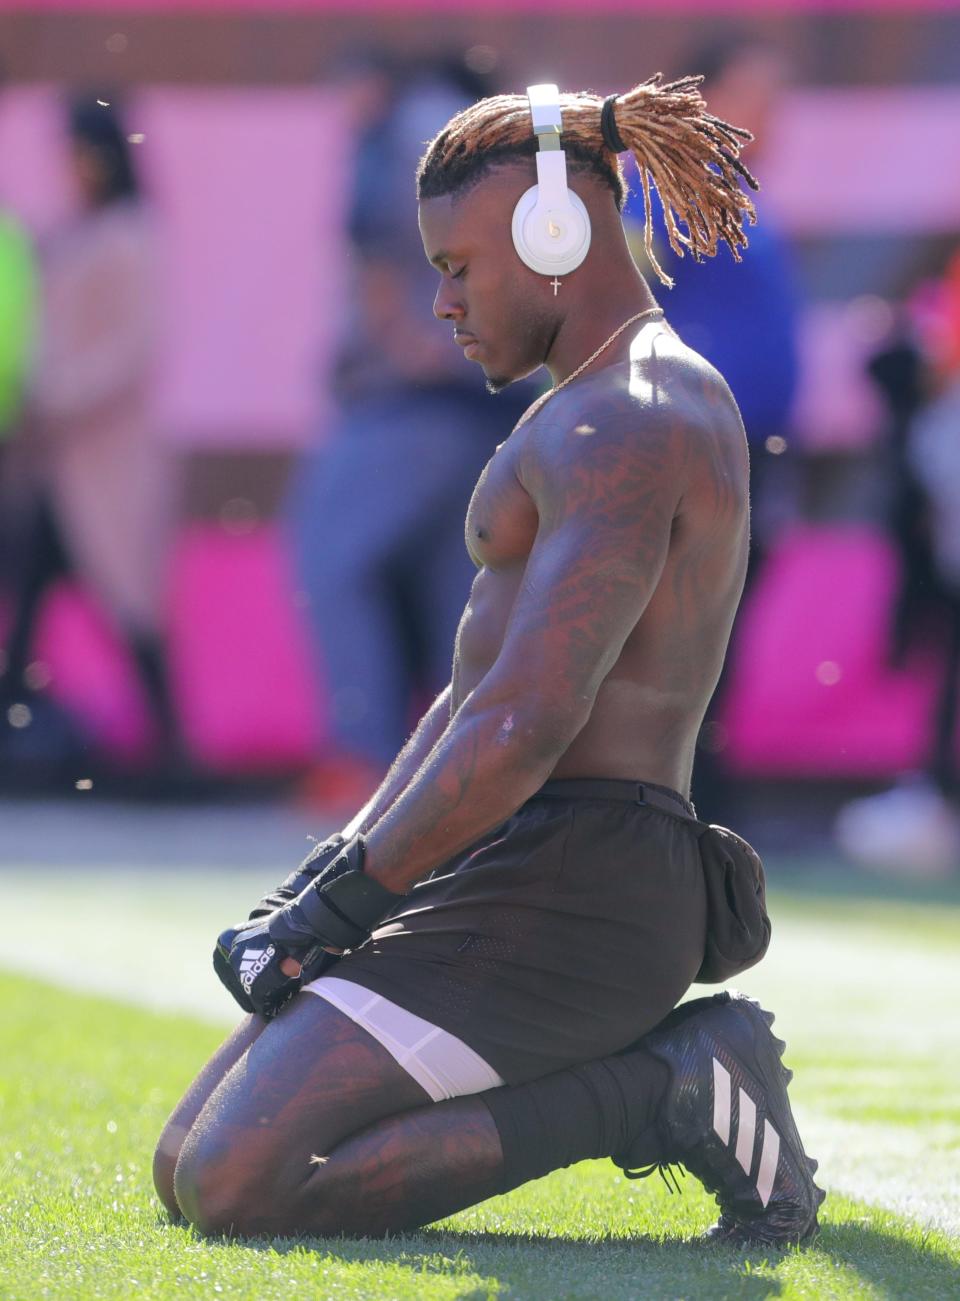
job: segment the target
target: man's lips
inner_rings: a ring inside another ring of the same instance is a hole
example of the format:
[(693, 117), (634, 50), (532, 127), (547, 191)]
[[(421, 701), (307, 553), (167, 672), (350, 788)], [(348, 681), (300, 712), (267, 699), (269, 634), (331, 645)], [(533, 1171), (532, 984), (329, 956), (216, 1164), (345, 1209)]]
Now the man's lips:
[(478, 341), (475, 336), (467, 332), (455, 331), (454, 338), (456, 343), (463, 348), (465, 357), (469, 357), (471, 350), (478, 346)]

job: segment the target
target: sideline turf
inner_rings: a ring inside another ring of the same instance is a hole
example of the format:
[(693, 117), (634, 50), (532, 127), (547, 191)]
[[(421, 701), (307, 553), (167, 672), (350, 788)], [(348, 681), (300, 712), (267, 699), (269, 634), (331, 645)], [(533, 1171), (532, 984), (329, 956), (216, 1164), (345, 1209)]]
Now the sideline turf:
[[(0, 1269), (0, 1296), (6, 1301), (32, 1301), (36, 1298), (283, 1298), (469, 1298), (508, 1297), (515, 1301), (559, 1301), (563, 1298), (783, 1298), (945, 1298), (958, 1294), (960, 1243), (833, 1194), (827, 1202), (823, 1233), (816, 1247), (784, 1254), (707, 1250), (679, 1241), (708, 1224), (713, 1207), (690, 1178), (681, 1197), (670, 1197), (656, 1179), (631, 1184), (607, 1162), (585, 1163), (450, 1219), (440, 1228), (389, 1241), (211, 1242), (165, 1223), (152, 1192), (149, 1171), (152, 1144), (166, 1114), (219, 1032), (179, 1016), (160, 1015), (63, 992), (22, 979), (0, 976)], [(843, 1068), (822, 1066), (812, 1103), (824, 1102), (842, 1081)], [(858, 1064), (855, 1044), (848, 1065)], [(878, 1140), (885, 1122), (876, 1118)], [(904, 1177), (923, 1178), (922, 1168)]]

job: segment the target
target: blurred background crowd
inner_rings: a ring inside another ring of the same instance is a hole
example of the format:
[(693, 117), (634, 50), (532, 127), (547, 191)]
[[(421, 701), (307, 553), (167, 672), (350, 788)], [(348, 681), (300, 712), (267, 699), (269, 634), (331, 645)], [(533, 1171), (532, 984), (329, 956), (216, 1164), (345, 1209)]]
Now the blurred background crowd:
[[(696, 266), (657, 249), (676, 286), (656, 291), (675, 330), (723, 371), (740, 405), (751, 447), (755, 539), (747, 590), (723, 680), (703, 729), (694, 794), (703, 815), (790, 845), (826, 836), (857, 862), (931, 874), (959, 868), (957, 702), (960, 646), (960, 11), (944, 4), (738, 4), (551, 6), (528, 0), (494, 13), (481, 4), (360, 7), (240, 3), (108, 4), (0, 7), (0, 779), (0, 793), (210, 797), (256, 793), (328, 808), (356, 806), (389, 764), (426, 702), (447, 680), (455, 628), (471, 579), (462, 522), (472, 483), (546, 376), (492, 398), (431, 313), (435, 277), (420, 249), (412, 176), (424, 143), (458, 108), (482, 95), (543, 80), (610, 94), (653, 74), (702, 73), (711, 111), (756, 133), (745, 160), (763, 185), (748, 253)], [(641, 265), (642, 202), (626, 211)]]

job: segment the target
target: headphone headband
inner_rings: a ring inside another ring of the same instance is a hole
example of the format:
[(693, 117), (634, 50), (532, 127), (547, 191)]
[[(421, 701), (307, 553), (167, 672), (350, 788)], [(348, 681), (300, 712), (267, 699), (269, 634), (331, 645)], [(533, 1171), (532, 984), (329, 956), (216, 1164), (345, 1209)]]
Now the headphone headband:
[(590, 221), (582, 200), (568, 188), (565, 155), (561, 144), (562, 114), (558, 85), (544, 82), (527, 88), (533, 131), (538, 143), (536, 158), (538, 184), (525, 192), (514, 210), (512, 229), (515, 248), (522, 261), (537, 273), (555, 277), (571, 272), (583, 262), (590, 246)]
[[(534, 134), (539, 138), (540, 149), (559, 149), (562, 126), (562, 115), (558, 85), (551, 83), (545, 83), (528, 87), (526, 92), (529, 100)], [(544, 137), (556, 136), (555, 142), (550, 142)]]

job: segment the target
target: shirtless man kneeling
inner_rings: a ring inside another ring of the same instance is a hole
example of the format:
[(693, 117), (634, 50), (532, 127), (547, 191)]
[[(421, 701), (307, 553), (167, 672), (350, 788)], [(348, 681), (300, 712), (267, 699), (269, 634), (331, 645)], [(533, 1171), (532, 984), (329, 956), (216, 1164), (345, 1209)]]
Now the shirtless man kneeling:
[(338, 1235), (410, 1230), (578, 1160), (609, 1156), (627, 1172), (680, 1162), (716, 1193), (722, 1210), (714, 1240), (787, 1244), (812, 1235), (821, 1199), (792, 1117), (771, 1018), (749, 999), (723, 994), (675, 1007), (698, 973), (705, 953), (707, 897), (689, 793), (696, 736), (720, 671), (742, 586), (748, 547), (747, 452), (739, 414), (724, 380), (671, 331), (628, 250), (619, 213), (624, 193), (618, 153), (633, 151), (648, 200), (647, 245), (654, 271), (648, 185), (656, 183), (672, 245), (698, 256), (746, 244), (742, 222), (753, 215), (738, 151), (749, 135), (708, 115), (694, 78), (667, 85), (655, 78), (622, 96), (560, 95), (550, 86), (484, 100), (456, 116), (428, 147), (417, 178), (425, 254), (441, 276), (434, 309), (495, 391), (545, 365), (555, 386), (531, 407), (482, 472), (466, 517), (466, 542), (478, 569), (457, 636), (451, 682), (427, 713), (368, 806), (217, 944), (216, 969), (250, 1016), (210, 1060), (174, 1112), (158, 1143), (154, 1178), (165, 1207), (207, 1232)]

